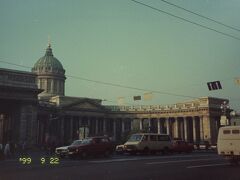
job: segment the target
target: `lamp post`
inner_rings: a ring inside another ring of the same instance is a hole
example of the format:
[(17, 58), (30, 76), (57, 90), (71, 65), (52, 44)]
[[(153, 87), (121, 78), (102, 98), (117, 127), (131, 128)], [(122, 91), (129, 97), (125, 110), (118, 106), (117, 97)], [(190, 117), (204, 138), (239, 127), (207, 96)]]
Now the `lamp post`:
[(231, 121), (231, 125), (234, 125), (235, 127), (236, 123), (236, 117), (237, 115), (236, 110), (235, 112), (234, 110), (230, 112)]
[(226, 126), (229, 125), (228, 118), (227, 120), (226, 113), (228, 108), (229, 110), (229, 105), (227, 101), (224, 101), (220, 106), (221, 109), (223, 114), (221, 117), (222, 120), (225, 120), (225, 122), (224, 122)]

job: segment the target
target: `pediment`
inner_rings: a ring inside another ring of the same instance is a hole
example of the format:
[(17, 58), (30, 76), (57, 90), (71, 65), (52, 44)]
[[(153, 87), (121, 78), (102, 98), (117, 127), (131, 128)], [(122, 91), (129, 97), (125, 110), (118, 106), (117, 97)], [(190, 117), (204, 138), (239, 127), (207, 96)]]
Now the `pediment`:
[(71, 108), (78, 109), (89, 109), (94, 110), (98, 110), (101, 109), (94, 104), (87, 102), (81, 102), (81, 103), (73, 105)]
[(101, 111), (105, 110), (105, 107), (100, 104), (97, 103), (93, 101), (86, 99), (82, 99), (84, 100), (80, 100), (69, 104), (64, 106), (65, 109), (80, 110), (84, 110), (97, 111)]

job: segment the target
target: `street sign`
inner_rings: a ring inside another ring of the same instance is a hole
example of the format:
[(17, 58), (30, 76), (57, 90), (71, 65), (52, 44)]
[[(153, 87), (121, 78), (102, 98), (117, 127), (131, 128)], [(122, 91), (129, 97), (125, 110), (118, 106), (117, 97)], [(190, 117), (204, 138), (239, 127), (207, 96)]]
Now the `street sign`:
[(141, 96), (135, 96), (133, 97), (134, 101), (139, 100), (141, 100)]
[(211, 82), (208, 82), (207, 85), (209, 90), (212, 91), (210, 90), (215, 90), (222, 89), (222, 87), (220, 81), (215, 81)]

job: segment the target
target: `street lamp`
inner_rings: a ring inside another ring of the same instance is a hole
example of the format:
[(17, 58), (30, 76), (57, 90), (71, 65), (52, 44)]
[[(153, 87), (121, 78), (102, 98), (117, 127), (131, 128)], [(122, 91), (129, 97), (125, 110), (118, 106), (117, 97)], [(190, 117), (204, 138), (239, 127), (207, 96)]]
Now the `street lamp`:
[(221, 105), (220, 107), (222, 111), (223, 115), (221, 117), (222, 122), (224, 120), (225, 121), (225, 125), (228, 125), (228, 120), (226, 116), (227, 109), (229, 109), (230, 108), (228, 102), (226, 101), (224, 101)]

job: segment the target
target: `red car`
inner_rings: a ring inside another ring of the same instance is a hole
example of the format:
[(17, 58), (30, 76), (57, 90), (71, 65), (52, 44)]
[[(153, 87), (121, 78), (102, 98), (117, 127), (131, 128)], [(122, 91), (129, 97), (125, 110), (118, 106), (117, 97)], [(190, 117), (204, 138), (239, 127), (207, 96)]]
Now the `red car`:
[(177, 141), (173, 141), (173, 145), (172, 148), (173, 152), (177, 152), (180, 153), (184, 152), (189, 153), (193, 151), (194, 149), (194, 148), (193, 144), (187, 142), (182, 140), (175, 140)]
[(114, 149), (114, 147), (112, 143), (108, 137), (103, 136), (99, 137), (90, 137), (82, 140), (81, 144), (74, 146), (69, 146), (68, 149), (68, 156), (71, 157), (80, 157), (84, 158), (88, 156), (103, 155), (107, 157), (111, 155), (113, 153)]

